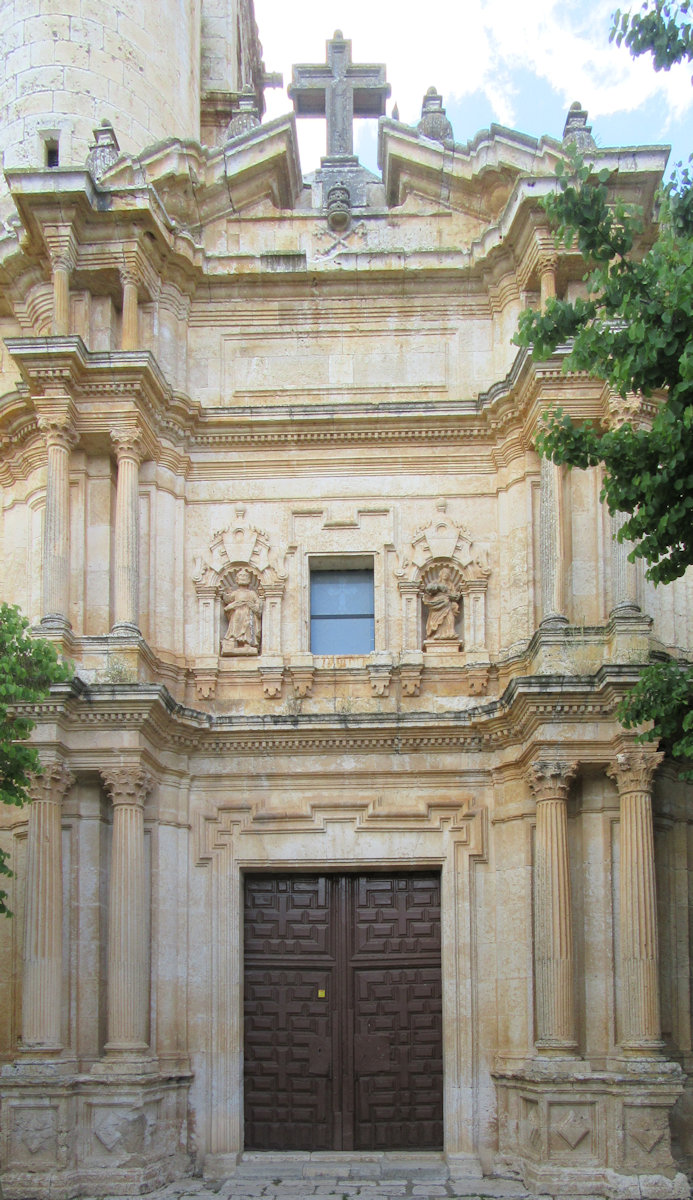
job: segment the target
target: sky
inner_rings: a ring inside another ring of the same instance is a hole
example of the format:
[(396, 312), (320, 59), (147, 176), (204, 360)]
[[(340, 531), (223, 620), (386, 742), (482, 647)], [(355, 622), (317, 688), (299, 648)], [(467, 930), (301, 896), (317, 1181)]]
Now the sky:
[[(397, 103), (401, 122), (418, 123), (423, 95), (433, 85), (442, 95), (456, 142), (464, 144), (493, 122), (539, 137), (544, 133), (560, 139), (569, 105), (578, 99), (587, 110), (597, 146), (661, 144), (673, 146), (668, 168), (693, 152), (693, 90), (690, 65), (674, 67), (670, 72), (654, 72), (648, 55), (634, 62), (627, 50), (608, 43), (615, 0), (416, 0), (254, 0), (266, 70), (283, 72), (285, 88), (266, 91), (267, 120), (292, 109), (285, 90), (291, 79), (292, 64), (325, 62), (325, 44), (338, 28), (352, 43), (352, 61), (385, 63), (392, 90), (387, 112)], [(324, 149), (324, 120), (300, 119), (298, 123), (302, 173), (316, 169)], [(355, 122), (355, 150), (364, 165), (377, 171), (377, 121)]]

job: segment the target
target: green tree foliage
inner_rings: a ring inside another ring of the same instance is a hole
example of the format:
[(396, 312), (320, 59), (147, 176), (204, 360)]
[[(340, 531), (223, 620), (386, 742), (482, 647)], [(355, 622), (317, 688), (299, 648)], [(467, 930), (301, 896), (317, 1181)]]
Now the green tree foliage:
[[(52, 684), (66, 681), (71, 675), (70, 667), (60, 661), (52, 645), (45, 640), (32, 638), (28, 632), (29, 624), (17, 607), (2, 603), (0, 607), (0, 803), (22, 806), (27, 800), (30, 773), (41, 773), (37, 750), (26, 742), (35, 724), (23, 706), (41, 701), (46, 697)], [(0, 876), (11, 876), (7, 853), (0, 848)], [(7, 907), (7, 893), (0, 887), (0, 914), (11, 915)]]
[[(625, 398), (630, 392), (654, 398), (658, 405), (650, 429), (628, 423), (606, 430), (588, 423), (575, 423), (559, 409), (549, 414), (537, 441), (539, 452), (572, 467), (604, 466), (603, 497), (610, 511), (628, 514), (618, 538), (633, 543), (630, 558), (645, 560), (648, 576), (656, 585), (678, 579), (693, 562), (693, 210), (693, 181), (690, 168), (679, 167), (660, 195), (658, 238), (644, 251), (642, 214), (612, 198), (610, 172), (571, 157), (557, 168), (558, 188), (544, 203), (559, 245), (577, 245), (586, 262), (586, 295), (572, 302), (551, 299), (543, 312), (527, 311), (521, 315), (516, 342), (542, 361), (567, 342), (572, 347), (565, 366), (606, 380), (615, 393)], [(636, 729), (641, 740), (661, 741), (669, 753), (681, 761), (683, 775), (693, 777), (693, 666), (672, 660), (648, 664), (628, 697), (620, 704), (619, 717), (626, 728)], [(651, 52), (657, 70), (693, 57), (689, 2), (647, 1), (638, 15), (615, 13), (612, 36), (635, 54)]]
[(689, 0), (676, 3), (671, 0), (646, 0), (639, 13), (624, 13), (617, 9), (614, 15), (611, 37), (618, 45), (625, 44), (635, 58), (650, 52), (655, 70), (667, 70), (676, 63), (687, 60), (693, 60), (693, 27), (691, 23)]

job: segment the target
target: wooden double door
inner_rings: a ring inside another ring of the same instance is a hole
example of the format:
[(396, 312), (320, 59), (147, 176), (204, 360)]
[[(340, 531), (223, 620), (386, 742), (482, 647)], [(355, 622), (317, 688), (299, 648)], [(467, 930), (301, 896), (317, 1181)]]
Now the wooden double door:
[(254, 876), (245, 877), (244, 1099), (246, 1149), (303, 1150), (347, 1150), (438, 1149), (443, 1145), (443, 1099), (440, 942), (440, 876), (436, 873)]

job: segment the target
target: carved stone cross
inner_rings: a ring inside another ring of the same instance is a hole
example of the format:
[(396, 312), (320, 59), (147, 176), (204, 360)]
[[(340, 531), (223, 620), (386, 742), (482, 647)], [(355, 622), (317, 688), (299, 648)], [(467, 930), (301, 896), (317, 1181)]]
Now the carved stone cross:
[(390, 94), (390, 86), (385, 79), (385, 66), (378, 64), (352, 64), (351, 59), (351, 41), (344, 39), (339, 29), (327, 44), (327, 64), (301, 64), (293, 67), (292, 82), (288, 90), (297, 116), (326, 117), (327, 127), (327, 157), (345, 157), (353, 155), (353, 118), (358, 117), (379, 117), (385, 114), (385, 103)]

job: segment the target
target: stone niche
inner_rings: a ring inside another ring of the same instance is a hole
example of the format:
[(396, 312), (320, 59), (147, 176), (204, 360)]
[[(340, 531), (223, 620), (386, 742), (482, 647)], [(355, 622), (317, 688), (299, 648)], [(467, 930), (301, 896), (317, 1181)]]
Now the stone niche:
[(203, 699), (213, 698), (220, 660), (248, 665), (256, 660), (261, 668), (281, 655), (281, 607), (286, 579), (270, 561), (269, 535), (247, 522), (245, 508), (240, 505), (235, 508), (234, 519), (213, 533), (208, 552), (196, 557), (193, 576), (198, 608), (196, 659), (197, 695)]
[(441, 515), (417, 531), (411, 543), (411, 551), (398, 574), (398, 585), (402, 601), (403, 654), (420, 652), (439, 657), (460, 656), (461, 665), (488, 662), (486, 623), (486, 594), (491, 570), (488, 564), (488, 548), (483, 544), (475, 543), (468, 529), (451, 521), (445, 513), (445, 505), (439, 504)]

